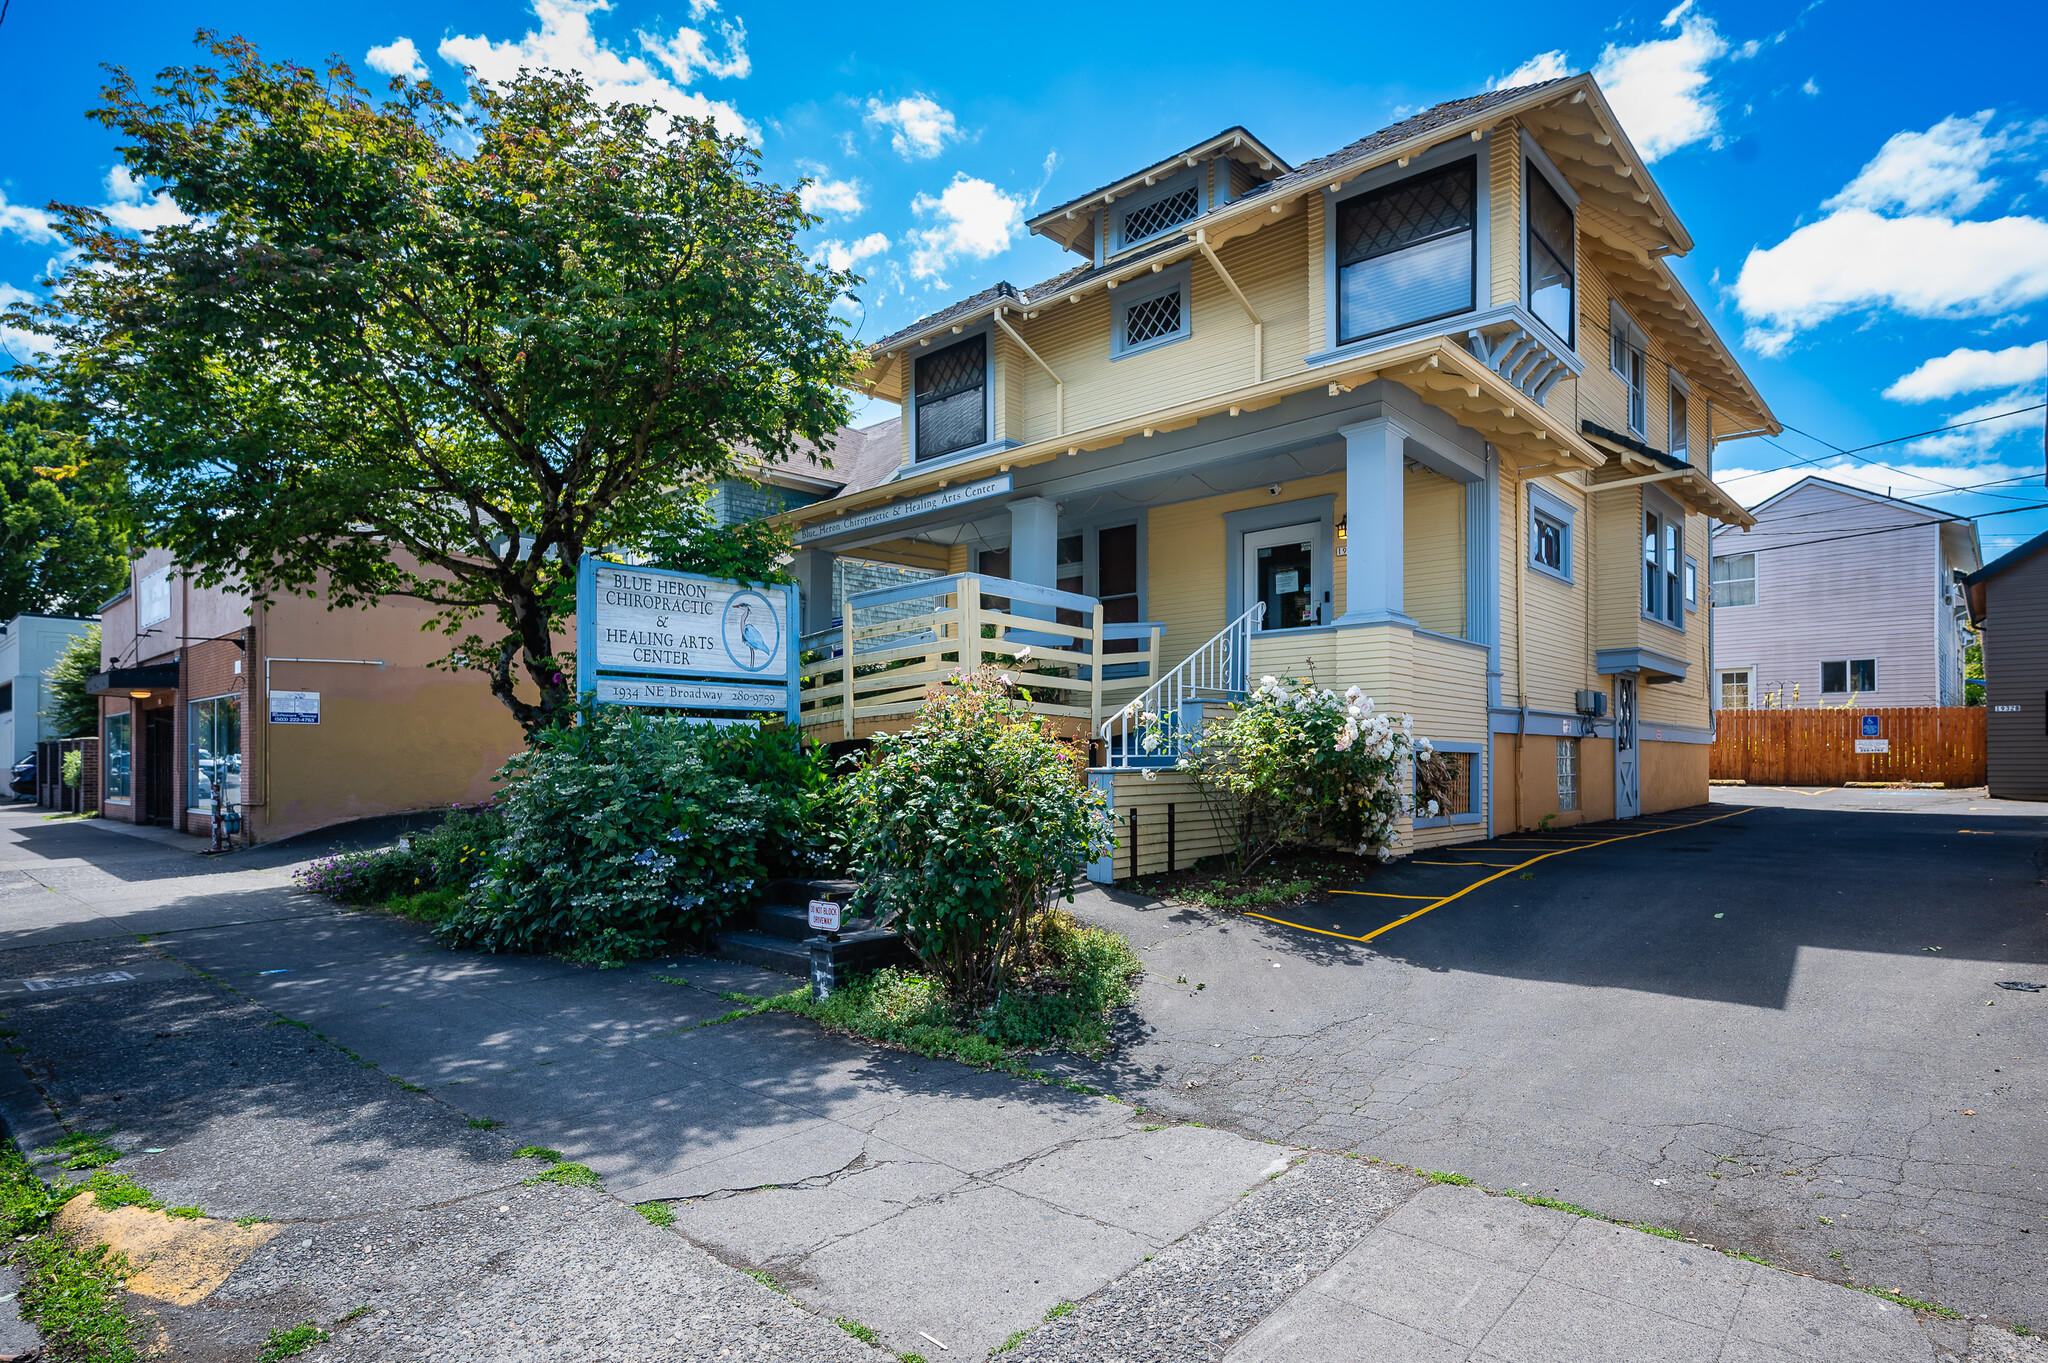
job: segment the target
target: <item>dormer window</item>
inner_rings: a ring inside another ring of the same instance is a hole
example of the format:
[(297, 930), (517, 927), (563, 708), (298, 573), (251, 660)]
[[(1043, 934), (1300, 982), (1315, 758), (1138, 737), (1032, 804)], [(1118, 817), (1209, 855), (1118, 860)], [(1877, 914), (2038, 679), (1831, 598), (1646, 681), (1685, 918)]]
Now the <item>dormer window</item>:
[(1107, 244), (1109, 254), (1115, 254), (1164, 235), (1199, 216), (1203, 209), (1203, 179), (1207, 169), (1184, 172), (1153, 188), (1140, 191), (1111, 209), (1111, 239)]
[(1548, 177), (1532, 160), (1526, 166), (1527, 268), (1527, 308), (1569, 347), (1575, 345), (1575, 236), (1573, 211)]
[(1348, 342), (1470, 311), (1475, 307), (1477, 174), (1475, 158), (1466, 158), (1349, 198), (1335, 208), (1335, 237), (1339, 303), (1339, 343)]
[(987, 385), (987, 335), (981, 333), (916, 357), (913, 391), (916, 461), (926, 461), (984, 444), (988, 440)]

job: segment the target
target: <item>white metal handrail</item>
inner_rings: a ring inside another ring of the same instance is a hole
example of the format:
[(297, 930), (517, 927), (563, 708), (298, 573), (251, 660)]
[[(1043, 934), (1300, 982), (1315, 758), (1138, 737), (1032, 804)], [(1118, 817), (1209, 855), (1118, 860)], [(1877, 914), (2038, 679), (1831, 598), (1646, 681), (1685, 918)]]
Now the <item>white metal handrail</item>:
[[(1155, 764), (1175, 758), (1200, 735), (1200, 707), (1209, 702), (1239, 698), (1249, 691), (1249, 642), (1264, 617), (1265, 604), (1257, 602), (1126, 706), (1103, 722), (1098, 733), (1104, 743), (1106, 764), (1112, 767)], [(1145, 714), (1153, 714), (1162, 742), (1150, 753), (1142, 750)]]

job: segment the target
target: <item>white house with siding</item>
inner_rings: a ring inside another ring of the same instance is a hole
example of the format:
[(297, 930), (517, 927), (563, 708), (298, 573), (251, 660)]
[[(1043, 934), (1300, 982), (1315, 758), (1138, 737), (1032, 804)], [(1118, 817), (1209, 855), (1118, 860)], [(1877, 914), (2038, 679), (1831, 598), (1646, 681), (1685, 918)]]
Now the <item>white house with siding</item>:
[(1716, 701), (1721, 709), (1835, 706), (1946, 706), (1963, 704), (1967, 607), (1957, 578), (1982, 566), (1975, 522), (1918, 504), (1810, 476), (1754, 508), (1754, 528), (1722, 527), (1714, 531), (1711, 570)]

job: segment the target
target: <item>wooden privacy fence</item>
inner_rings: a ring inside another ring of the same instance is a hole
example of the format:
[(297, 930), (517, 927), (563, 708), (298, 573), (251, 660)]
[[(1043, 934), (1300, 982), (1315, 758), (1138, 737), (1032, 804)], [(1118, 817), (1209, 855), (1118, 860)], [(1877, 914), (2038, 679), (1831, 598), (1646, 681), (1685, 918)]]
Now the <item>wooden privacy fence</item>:
[[(1853, 782), (1936, 782), (1952, 788), (1983, 785), (1986, 781), (1986, 710), (1982, 707), (1900, 707), (1856, 709), (1760, 709), (1719, 711), (1717, 736), (1711, 750), (1710, 777), (1719, 780), (1743, 780), (1753, 784), (1837, 786)], [(1876, 719), (1876, 736), (1889, 751), (1857, 751), (1869, 716)]]

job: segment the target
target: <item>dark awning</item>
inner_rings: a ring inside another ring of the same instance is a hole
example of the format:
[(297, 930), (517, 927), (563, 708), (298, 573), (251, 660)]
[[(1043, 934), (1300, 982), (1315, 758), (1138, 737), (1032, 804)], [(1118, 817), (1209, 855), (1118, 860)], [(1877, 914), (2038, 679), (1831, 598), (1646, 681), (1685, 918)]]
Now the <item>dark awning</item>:
[(176, 690), (179, 679), (179, 668), (176, 662), (144, 667), (118, 668), (94, 674), (86, 680), (86, 694), (95, 695), (146, 690)]

